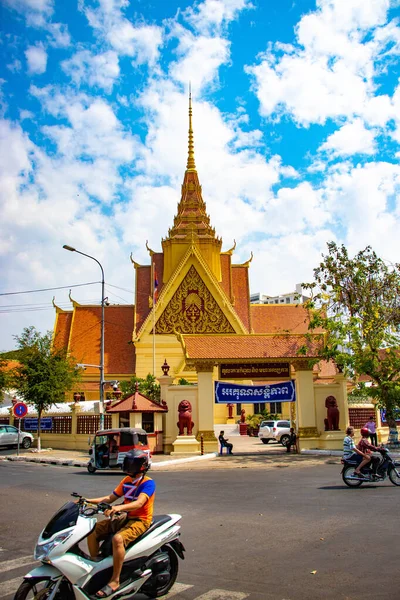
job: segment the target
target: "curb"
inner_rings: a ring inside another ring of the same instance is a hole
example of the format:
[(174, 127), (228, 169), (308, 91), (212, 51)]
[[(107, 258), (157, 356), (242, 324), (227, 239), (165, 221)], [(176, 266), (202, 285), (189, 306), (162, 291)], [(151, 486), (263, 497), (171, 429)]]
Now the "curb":
[[(21, 462), (30, 462), (42, 464), (47, 464), (63, 466), (83, 467), (87, 467), (88, 461), (75, 461), (72, 459), (56, 459), (51, 457), (45, 458), (33, 457), (1, 456), (0, 461)], [(152, 470), (157, 470), (170, 465), (182, 464), (184, 463), (215, 458), (219, 454), (213, 453), (191, 457), (176, 459), (153, 463), (151, 467)]]

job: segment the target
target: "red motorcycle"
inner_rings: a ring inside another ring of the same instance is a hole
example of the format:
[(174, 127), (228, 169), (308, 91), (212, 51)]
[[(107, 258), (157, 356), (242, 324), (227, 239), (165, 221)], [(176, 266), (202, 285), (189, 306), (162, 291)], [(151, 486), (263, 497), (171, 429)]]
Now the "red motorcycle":
[(362, 476), (355, 474), (354, 471), (358, 464), (356, 460), (350, 460), (342, 459), (343, 468), (341, 472), (344, 483), (350, 487), (358, 487), (365, 483), (374, 483), (374, 484), (385, 481), (388, 477), (393, 485), (400, 486), (400, 461), (395, 461), (387, 448), (383, 447), (379, 449), (381, 456), (380, 461), (375, 474), (371, 466), (371, 462), (361, 469)]

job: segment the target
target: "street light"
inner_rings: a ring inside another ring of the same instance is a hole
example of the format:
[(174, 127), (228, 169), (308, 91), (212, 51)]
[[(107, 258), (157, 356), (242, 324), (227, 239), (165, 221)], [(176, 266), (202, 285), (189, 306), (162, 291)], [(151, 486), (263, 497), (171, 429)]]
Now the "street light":
[(105, 301), (104, 292), (105, 283), (104, 278), (104, 272), (103, 268), (101, 264), (97, 259), (74, 248), (68, 245), (63, 245), (63, 248), (67, 250), (72, 252), (76, 252), (93, 260), (98, 264), (101, 270), (102, 275), (102, 279), (101, 284), (102, 284), (101, 293), (101, 330), (100, 353), (100, 364), (98, 368), (100, 369), (100, 430), (104, 429), (104, 357), (104, 327), (105, 323), (104, 312)]

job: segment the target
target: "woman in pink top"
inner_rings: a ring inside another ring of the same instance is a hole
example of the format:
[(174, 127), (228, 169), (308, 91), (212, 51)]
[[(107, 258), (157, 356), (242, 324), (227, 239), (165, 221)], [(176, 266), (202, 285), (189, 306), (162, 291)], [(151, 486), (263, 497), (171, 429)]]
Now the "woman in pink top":
[(376, 430), (375, 418), (372, 414), (369, 418), (368, 422), (366, 423), (364, 427), (370, 431), (370, 439), (372, 444), (376, 446), (378, 445), (377, 435)]

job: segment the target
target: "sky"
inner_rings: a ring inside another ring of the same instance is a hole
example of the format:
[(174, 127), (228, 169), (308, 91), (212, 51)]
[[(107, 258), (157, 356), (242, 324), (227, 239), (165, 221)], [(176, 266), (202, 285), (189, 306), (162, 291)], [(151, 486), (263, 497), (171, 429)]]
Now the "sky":
[(0, 0), (0, 351), (11, 350), (24, 327), (33, 325), (43, 332), (53, 328), (55, 315), (52, 299), (63, 309), (72, 309), (69, 295), (79, 303), (101, 302), (100, 269), (93, 260), (61, 249), (64, 243), (96, 258), (104, 268), (108, 302), (134, 304), (134, 269), (129, 256), (142, 265), (150, 262), (145, 243), (158, 252), (175, 216), (187, 159), (188, 89), (191, 81), (196, 165), (211, 222), (227, 250), (236, 242), (233, 262), (245, 262), (254, 254), (250, 269), (251, 291), (272, 295), (294, 291), (296, 283), (310, 281), (329, 240), (345, 245), (352, 255), (369, 245), (387, 262), (400, 262), (400, 0)]

